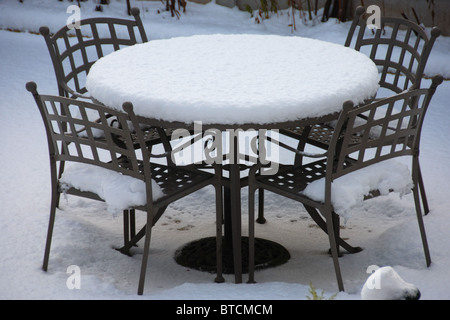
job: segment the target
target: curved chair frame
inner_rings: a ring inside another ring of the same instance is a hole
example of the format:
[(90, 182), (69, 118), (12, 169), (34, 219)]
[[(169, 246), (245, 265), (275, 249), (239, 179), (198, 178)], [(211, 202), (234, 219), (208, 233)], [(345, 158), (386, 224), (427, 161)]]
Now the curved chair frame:
[[(381, 69), (380, 87), (388, 89), (395, 93), (399, 93), (408, 89), (420, 88), (421, 81), (424, 74), (425, 67), (432, 49), (436, 40), (441, 33), (437, 27), (433, 27), (429, 37), (426, 33), (420, 26), (411, 21), (400, 18), (382, 16), (380, 20), (380, 28), (376, 29), (375, 33), (367, 32), (367, 21), (364, 16), (365, 11), (364, 7), (360, 6), (356, 10), (354, 18), (345, 42), (345, 46), (352, 47), (358, 51), (363, 51), (367, 47), (371, 53), (368, 53), (370, 59)], [(389, 73), (394, 74), (394, 78), (392, 82), (386, 78)], [(388, 34), (385, 27), (391, 27), (393, 31)], [(385, 48), (385, 54), (378, 54), (381, 50), (381, 48)], [(400, 75), (405, 77), (403, 84), (400, 80)]]
[[(436, 40), (442, 34), (437, 27), (433, 27), (429, 37), (420, 26), (411, 21), (400, 18), (382, 16), (380, 20), (381, 27), (372, 34), (367, 28), (367, 21), (364, 14), (366, 8), (359, 6), (356, 11), (345, 42), (345, 46), (352, 47), (359, 52), (368, 49), (367, 53), (380, 70), (380, 87), (387, 89), (393, 94), (397, 94), (409, 89), (415, 89), (420, 87), (427, 61)], [(334, 130), (333, 126), (327, 123), (305, 127), (301, 126), (279, 131), (283, 134), (299, 141), (297, 149), (302, 150), (309, 144), (322, 149), (328, 149)], [(422, 175), (419, 165), (419, 185), (423, 207), (426, 215), (430, 212)], [(265, 222), (263, 208), (260, 207), (258, 221)], [(297, 154), (294, 161), (299, 164), (302, 160), (302, 156)], [(393, 31), (386, 35), (385, 31), (385, 27), (391, 27)], [(354, 144), (359, 143), (359, 138), (354, 136)], [(393, 74), (392, 82), (389, 78), (388, 74)]]
[[(438, 76), (433, 79), (430, 89), (414, 89), (362, 106), (354, 107), (352, 102), (346, 102), (340, 115), (331, 139), (328, 150), (322, 159), (306, 164), (298, 164), (286, 166), (280, 166), (280, 170), (273, 176), (256, 174), (262, 166), (258, 165), (251, 169), (249, 177), (249, 281), (254, 282), (254, 205), (254, 194), (257, 189), (265, 189), (302, 203), (315, 220), (321, 215), (324, 220), (319, 225), (328, 235), (338, 285), (340, 292), (344, 290), (341, 272), (338, 259), (339, 247), (343, 245), (339, 235), (339, 220), (333, 206), (332, 197), (333, 190), (332, 185), (335, 180), (348, 174), (383, 161), (403, 156), (412, 156), (412, 172), (413, 192), (417, 218), (427, 265), (428, 267), (431, 262), (420, 203), (418, 188), (419, 182), (419, 170), (418, 155), (422, 127), (425, 115), (431, 99), (437, 87), (443, 81), (442, 77)], [(323, 201), (310, 198), (303, 192), (309, 184), (320, 179), (325, 179), (323, 192), (324, 196)], [(376, 111), (381, 108), (387, 108), (384, 116), (380, 118), (375, 117)], [(360, 143), (354, 145), (353, 140), (355, 135), (361, 136)], [(368, 115), (367, 121), (361, 123), (359, 115)], [(376, 189), (366, 196), (371, 197), (379, 195)], [(302, 156), (312, 156), (300, 151), (295, 151)], [(394, 106), (399, 106), (401, 110), (397, 110)], [(375, 130), (380, 133), (374, 135)]]
[[(73, 97), (79, 97), (93, 99), (85, 93), (87, 93), (83, 80), (89, 71), (91, 66), (100, 58), (110, 52), (106, 51), (108, 48), (116, 51), (125, 46), (130, 46), (142, 42), (147, 42), (148, 40), (146, 33), (139, 15), (141, 13), (137, 7), (130, 10), (135, 20), (129, 20), (116, 18), (102, 17), (85, 19), (79, 21), (79, 27), (71, 29), (66, 25), (54, 34), (52, 36), (48, 27), (44, 26), (39, 29), (44, 38), (51, 58), (55, 73), (60, 96)], [(76, 41), (71, 41), (71, 39), (76, 39)]]
[[(146, 203), (131, 204), (129, 209), (144, 211), (147, 217), (145, 226), (119, 250), (123, 253), (129, 254), (132, 246), (145, 236), (141, 270), (139, 279), (138, 294), (143, 294), (147, 266), (152, 228), (164, 212), (168, 205), (208, 185), (214, 185), (216, 192), (217, 277), (216, 282), (222, 282), (222, 246), (222, 170), (220, 164), (214, 164), (214, 174), (198, 170), (193, 166), (177, 167), (151, 163), (151, 157), (167, 157), (166, 153), (156, 155), (151, 153), (151, 149), (147, 147), (143, 130), (130, 131), (130, 122), (134, 128), (140, 128), (140, 123), (133, 111), (132, 103), (124, 103), (123, 108), (125, 112), (118, 111), (80, 99), (74, 99), (57, 96), (39, 95), (35, 82), (29, 82), (25, 87), (31, 92), (40, 111), (46, 130), (49, 152), (52, 192), (49, 223), (43, 265), (43, 269), (47, 271), (56, 212), (60, 194), (64, 193), (100, 201), (106, 201), (96, 191), (87, 186), (77, 186), (68, 182), (56, 174), (58, 164), (71, 162), (75, 166), (80, 164), (105, 169), (109, 172), (117, 173), (120, 177), (127, 176), (142, 181), (145, 185)], [(153, 183), (158, 184), (164, 194), (158, 196), (154, 195)], [(92, 112), (98, 113), (98, 119), (92, 120), (87, 115)], [(101, 131), (102, 139), (95, 139)]]

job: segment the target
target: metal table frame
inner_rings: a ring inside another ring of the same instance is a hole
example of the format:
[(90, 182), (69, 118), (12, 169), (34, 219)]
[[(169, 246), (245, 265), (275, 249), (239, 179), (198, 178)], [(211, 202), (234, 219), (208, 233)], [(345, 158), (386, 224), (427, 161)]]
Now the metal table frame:
[[(223, 171), (229, 171), (229, 176), (221, 178), (224, 191), (224, 235), (225, 245), (231, 245), (233, 252), (233, 259), (235, 274), (235, 283), (242, 283), (242, 257), (241, 238), (242, 234), (241, 215), (241, 188), (248, 185), (247, 177), (240, 178), (242, 169), (249, 169), (249, 167), (243, 167), (240, 163), (238, 145), (237, 141), (238, 137), (235, 134), (234, 139), (232, 155), (232, 162), (226, 166)], [(259, 130), (275, 130), (297, 126), (311, 126), (318, 123), (328, 122), (336, 119), (339, 114), (336, 113), (316, 118), (309, 118), (292, 121), (278, 123), (258, 124), (249, 123), (245, 124), (228, 125), (222, 124), (210, 124), (202, 125), (203, 130), (214, 129), (219, 130), (223, 132), (231, 129), (235, 130), (240, 129), (245, 131), (250, 129)], [(161, 134), (174, 128), (179, 128), (194, 132), (194, 123), (189, 124), (181, 122), (171, 122), (139, 116), (136, 116), (141, 123), (159, 128)], [(310, 215), (320, 228), (326, 232), (326, 225), (321, 218), (307, 210)], [(342, 239), (338, 239), (339, 244), (350, 252), (357, 252), (361, 249), (351, 246)], [(171, 148), (168, 135), (162, 135), (162, 142), (166, 149)], [(221, 278), (219, 282), (224, 281)], [(209, 168), (205, 165), (204, 168)]]

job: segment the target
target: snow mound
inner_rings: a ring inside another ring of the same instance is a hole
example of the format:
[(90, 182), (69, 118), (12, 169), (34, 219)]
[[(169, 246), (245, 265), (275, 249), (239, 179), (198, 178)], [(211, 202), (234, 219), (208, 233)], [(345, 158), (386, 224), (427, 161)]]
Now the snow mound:
[(361, 300), (418, 300), (420, 297), (420, 291), (414, 284), (406, 283), (391, 266), (387, 266), (378, 269), (368, 278), (361, 291)]
[[(386, 195), (390, 192), (397, 192), (401, 195), (408, 194), (413, 186), (410, 170), (408, 166), (394, 159), (390, 159), (353, 172), (337, 179), (332, 184), (332, 192), (331, 199), (335, 212), (345, 219), (350, 218), (349, 211), (354, 207), (361, 204), (365, 196), (369, 195), (371, 191), (378, 190), (381, 195)], [(309, 184), (302, 193), (316, 201), (325, 201), (325, 177)]]
[[(108, 211), (114, 215), (133, 206), (146, 205), (146, 190), (144, 182), (135, 178), (128, 176), (103, 168), (81, 163), (76, 163), (66, 166), (64, 173), (60, 180), (64, 188), (74, 187), (82, 191), (86, 191), (93, 192), (100, 196), (106, 202)], [(153, 199), (156, 200), (164, 195), (159, 185), (152, 179), (152, 185)]]

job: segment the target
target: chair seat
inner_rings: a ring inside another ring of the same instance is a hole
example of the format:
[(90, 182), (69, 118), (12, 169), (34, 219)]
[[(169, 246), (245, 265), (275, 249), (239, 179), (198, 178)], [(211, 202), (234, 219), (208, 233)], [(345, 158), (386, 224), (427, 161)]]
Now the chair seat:
[[(217, 164), (213, 166), (213, 174), (197, 170), (194, 165), (181, 167), (173, 165), (169, 151), (154, 155), (146, 137), (150, 132), (139, 121), (133, 110), (133, 105), (129, 102), (125, 102), (122, 107), (124, 112), (79, 99), (73, 99), (60, 96), (40, 95), (35, 82), (28, 82), (25, 87), (33, 95), (43, 121), (47, 137), (50, 165), (51, 191), (50, 216), (42, 270), (48, 271), (49, 259), (57, 208), (62, 193), (106, 202), (108, 210), (114, 212), (123, 211), (124, 245), (119, 251), (126, 254), (144, 237), (144, 242), (137, 294), (143, 294), (147, 269), (152, 228), (170, 204), (211, 184), (215, 188), (216, 234), (216, 245), (217, 282), (223, 282), (222, 269), (222, 232), (223, 208), (222, 199), (221, 166)], [(146, 222), (139, 232), (135, 232), (135, 209), (146, 212)], [(159, 158), (165, 158), (167, 165), (153, 163)], [(165, 130), (158, 125), (158, 132)], [(167, 145), (168, 141), (164, 139), (163, 144)]]
[[(70, 187), (83, 192), (90, 192), (95, 194), (107, 203), (108, 207), (108, 211), (114, 214), (119, 213), (128, 208), (146, 204), (146, 191), (145, 184), (142, 180), (121, 174), (115, 171), (83, 163), (69, 163), (66, 167), (64, 172), (60, 180), (60, 187), (61, 191), (69, 193)], [(153, 179), (152, 183), (153, 201), (163, 196), (163, 192), (157, 183)]]
[[(344, 291), (344, 286), (339, 261), (339, 248), (347, 246), (340, 236), (340, 215), (348, 219), (349, 209), (365, 200), (374, 196), (386, 194), (393, 191), (404, 193), (412, 192), (427, 267), (432, 262), (426, 236), (419, 193), (424, 199), (423, 186), (418, 159), (419, 154), (420, 136), (426, 111), (436, 89), (444, 80), (439, 76), (433, 78), (431, 86), (427, 89), (411, 89), (385, 99), (355, 107), (352, 101), (345, 102), (334, 129), (327, 152), (315, 154), (294, 150), (302, 158), (290, 166), (280, 166), (278, 172), (271, 176), (263, 174), (261, 162), (254, 166), (249, 172), (249, 282), (254, 282), (255, 265), (254, 260), (255, 248), (254, 244), (255, 232), (254, 222), (255, 200), (254, 192), (266, 189), (301, 203), (314, 221), (328, 236), (339, 291)], [(411, 160), (411, 169), (401, 161), (396, 160), (405, 157)], [(305, 158), (315, 159), (319, 157), (325, 157), (305, 164)], [(361, 138), (361, 143), (354, 143), (354, 136)], [(310, 132), (307, 128), (302, 135), (302, 139)], [(351, 247), (349, 252), (358, 252)]]
[(302, 166), (280, 165), (276, 175), (257, 175), (256, 178), (257, 181), (266, 185), (271, 189), (279, 189), (285, 192), (294, 194), (295, 195), (302, 193), (309, 184), (314, 181), (325, 177), (326, 167), (326, 159), (320, 159), (322, 160), (315, 161)]
[[(349, 210), (362, 203), (365, 199), (373, 197), (375, 195), (385, 195), (391, 192), (397, 192), (402, 195), (410, 192), (413, 186), (410, 170), (408, 166), (394, 159), (390, 159), (358, 170), (348, 174), (333, 181), (331, 188), (332, 192), (332, 196), (331, 200), (335, 212), (345, 219), (349, 218)], [(315, 201), (321, 202), (325, 202), (325, 187), (326, 159), (322, 159), (302, 166), (281, 166), (279, 171), (276, 175), (270, 176), (258, 175), (256, 178), (257, 181), (264, 184), (266, 189), (275, 192), (281, 192), (284, 194), (290, 194), (294, 197), (303, 196)], [(351, 165), (352, 159), (348, 160), (347, 165)]]
[[(328, 149), (331, 139), (334, 133), (334, 123), (323, 123), (321, 124), (316, 124), (310, 127), (301, 126), (290, 128), (280, 130), (280, 133), (287, 136), (295, 139), (299, 139), (301, 137), (306, 134), (305, 130), (308, 129), (310, 130), (305, 138), (306, 143), (319, 148), (324, 149)], [(360, 143), (360, 137), (356, 135), (351, 138), (354, 144)]]
[[(105, 201), (107, 205), (107, 210), (113, 214), (119, 213), (126, 209), (140, 207), (146, 205), (146, 191), (145, 184), (142, 180), (121, 174), (117, 172), (103, 168), (83, 163), (70, 163), (66, 167), (60, 180), (59, 186), (61, 191), (69, 194), (73, 194), (81, 192), (89, 192), (93, 194), (92, 197)], [(162, 201), (164, 198), (169, 197), (176, 193), (181, 192), (193, 185), (206, 181), (213, 176), (209, 173), (198, 171), (183, 170), (179, 168), (175, 169), (164, 165), (152, 164), (152, 183), (153, 201)]]
[[(310, 131), (307, 138), (307, 143), (323, 149), (327, 149), (328, 147), (334, 131), (334, 129), (331, 125), (325, 124), (316, 124), (310, 127)], [(299, 126), (280, 130), (280, 133), (293, 138), (296, 139), (303, 136), (305, 128), (304, 126)]]

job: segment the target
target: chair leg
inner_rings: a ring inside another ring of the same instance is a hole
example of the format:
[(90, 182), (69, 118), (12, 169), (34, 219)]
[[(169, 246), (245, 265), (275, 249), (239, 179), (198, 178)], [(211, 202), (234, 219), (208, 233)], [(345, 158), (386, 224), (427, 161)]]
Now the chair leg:
[(420, 203), (419, 192), (417, 187), (414, 187), (413, 190), (416, 212), (419, 226), (420, 233), (422, 241), (426, 262), (427, 267), (431, 264), (431, 260), (427, 239), (421, 209)]
[(258, 217), (256, 220), (256, 222), (260, 224), (263, 224), (267, 221), (266, 220), (264, 216), (264, 189), (260, 188), (259, 190), (258, 188)]
[(144, 290), (145, 279), (148, 261), (149, 250), (150, 244), (151, 234), (153, 223), (153, 215), (152, 211), (147, 210), (147, 221), (145, 229), (144, 250), (141, 264), (141, 268), (139, 281), (138, 288), (138, 295), (142, 295)]
[(135, 211), (134, 209), (131, 209), (127, 210), (123, 210), (123, 223), (124, 243), (124, 247), (127, 247), (131, 239), (132, 239), (136, 236), (135, 223)]
[(58, 182), (56, 174), (56, 163), (53, 161), (50, 162), (51, 172), (51, 185), (52, 189), (51, 204), (49, 221), (47, 235), (46, 243), (43, 262), (43, 271), (47, 271), (48, 267), (50, 251), (53, 231), (56, 213), (56, 209), (59, 204), (60, 194), (58, 190)]
[(43, 270), (46, 271), (48, 270), (49, 257), (50, 253), (51, 244), (54, 225), (56, 212), (56, 205), (59, 197), (57, 192), (53, 194), (51, 204), (50, 216), (49, 220), (47, 236), (45, 250), (43, 264)]
[(417, 162), (418, 172), (418, 186), (419, 188), (422, 201), (423, 208), (424, 210), (424, 214), (426, 215), (430, 212), (427, 199), (424, 185), (423, 178), (419, 162)]
[(135, 213), (135, 209), (131, 209), (129, 210), (130, 218), (130, 238), (132, 239), (136, 234)]
[(124, 246), (127, 246), (130, 240), (129, 234), (130, 236), (129, 227), (129, 210), (123, 210), (123, 230), (124, 242)]
[(335, 228), (333, 221), (333, 214), (331, 209), (325, 211), (324, 213), (324, 217), (325, 215), (327, 226), (327, 231), (329, 239), (331, 250), (332, 257), (335, 270), (338, 287), (339, 291), (344, 291), (344, 289), (341, 272), (338, 257), (338, 248), (336, 239)]
[[(58, 179), (60, 179), (64, 171), (65, 166), (65, 162), (63, 161), (61, 161), (59, 166), (58, 175)], [(59, 208), (60, 198), (60, 194), (58, 191), (56, 198), (56, 207)], [(55, 168), (51, 170), (56, 170), (56, 166), (56, 164), (55, 163)], [(56, 174), (56, 171), (55, 172), (54, 174)]]
[[(328, 232), (327, 229), (327, 225), (320, 214), (319, 214), (315, 208), (305, 205), (304, 204), (305, 209), (306, 209), (310, 216), (322, 230), (326, 233)], [(362, 247), (354, 247), (349, 244), (341, 238), (338, 235), (337, 240), (339, 245), (343, 248), (350, 253), (356, 253), (362, 251)]]
[[(133, 247), (138, 247), (137, 243), (145, 236), (146, 229), (146, 225), (143, 226), (141, 230), (137, 233), (136, 234), (135, 225), (135, 211), (134, 209), (130, 209), (129, 216), (130, 214), (130, 223), (129, 221), (130, 229), (130, 235), (131, 237), (127, 244), (126, 244), (120, 248), (116, 249), (125, 255), (131, 256), (130, 249)], [(165, 207), (160, 207), (156, 212), (156, 213), (153, 218), (152, 216), (152, 221), (153, 225), (157, 222), (164, 212), (167, 207), (168, 206), (163, 206)]]
[(223, 276), (223, 272), (222, 253), (223, 255), (222, 246), (222, 236), (223, 214), (223, 205), (222, 186), (219, 180), (219, 184), (216, 188), (216, 269), (217, 269), (215, 281), (217, 283), (223, 283), (225, 280)]
[(336, 245), (338, 257), (341, 257), (342, 255), (340, 249), (339, 241), (340, 237), (340, 218), (338, 214), (336, 214), (333, 210), (332, 214), (332, 218), (334, 229), (334, 234), (336, 241)]

